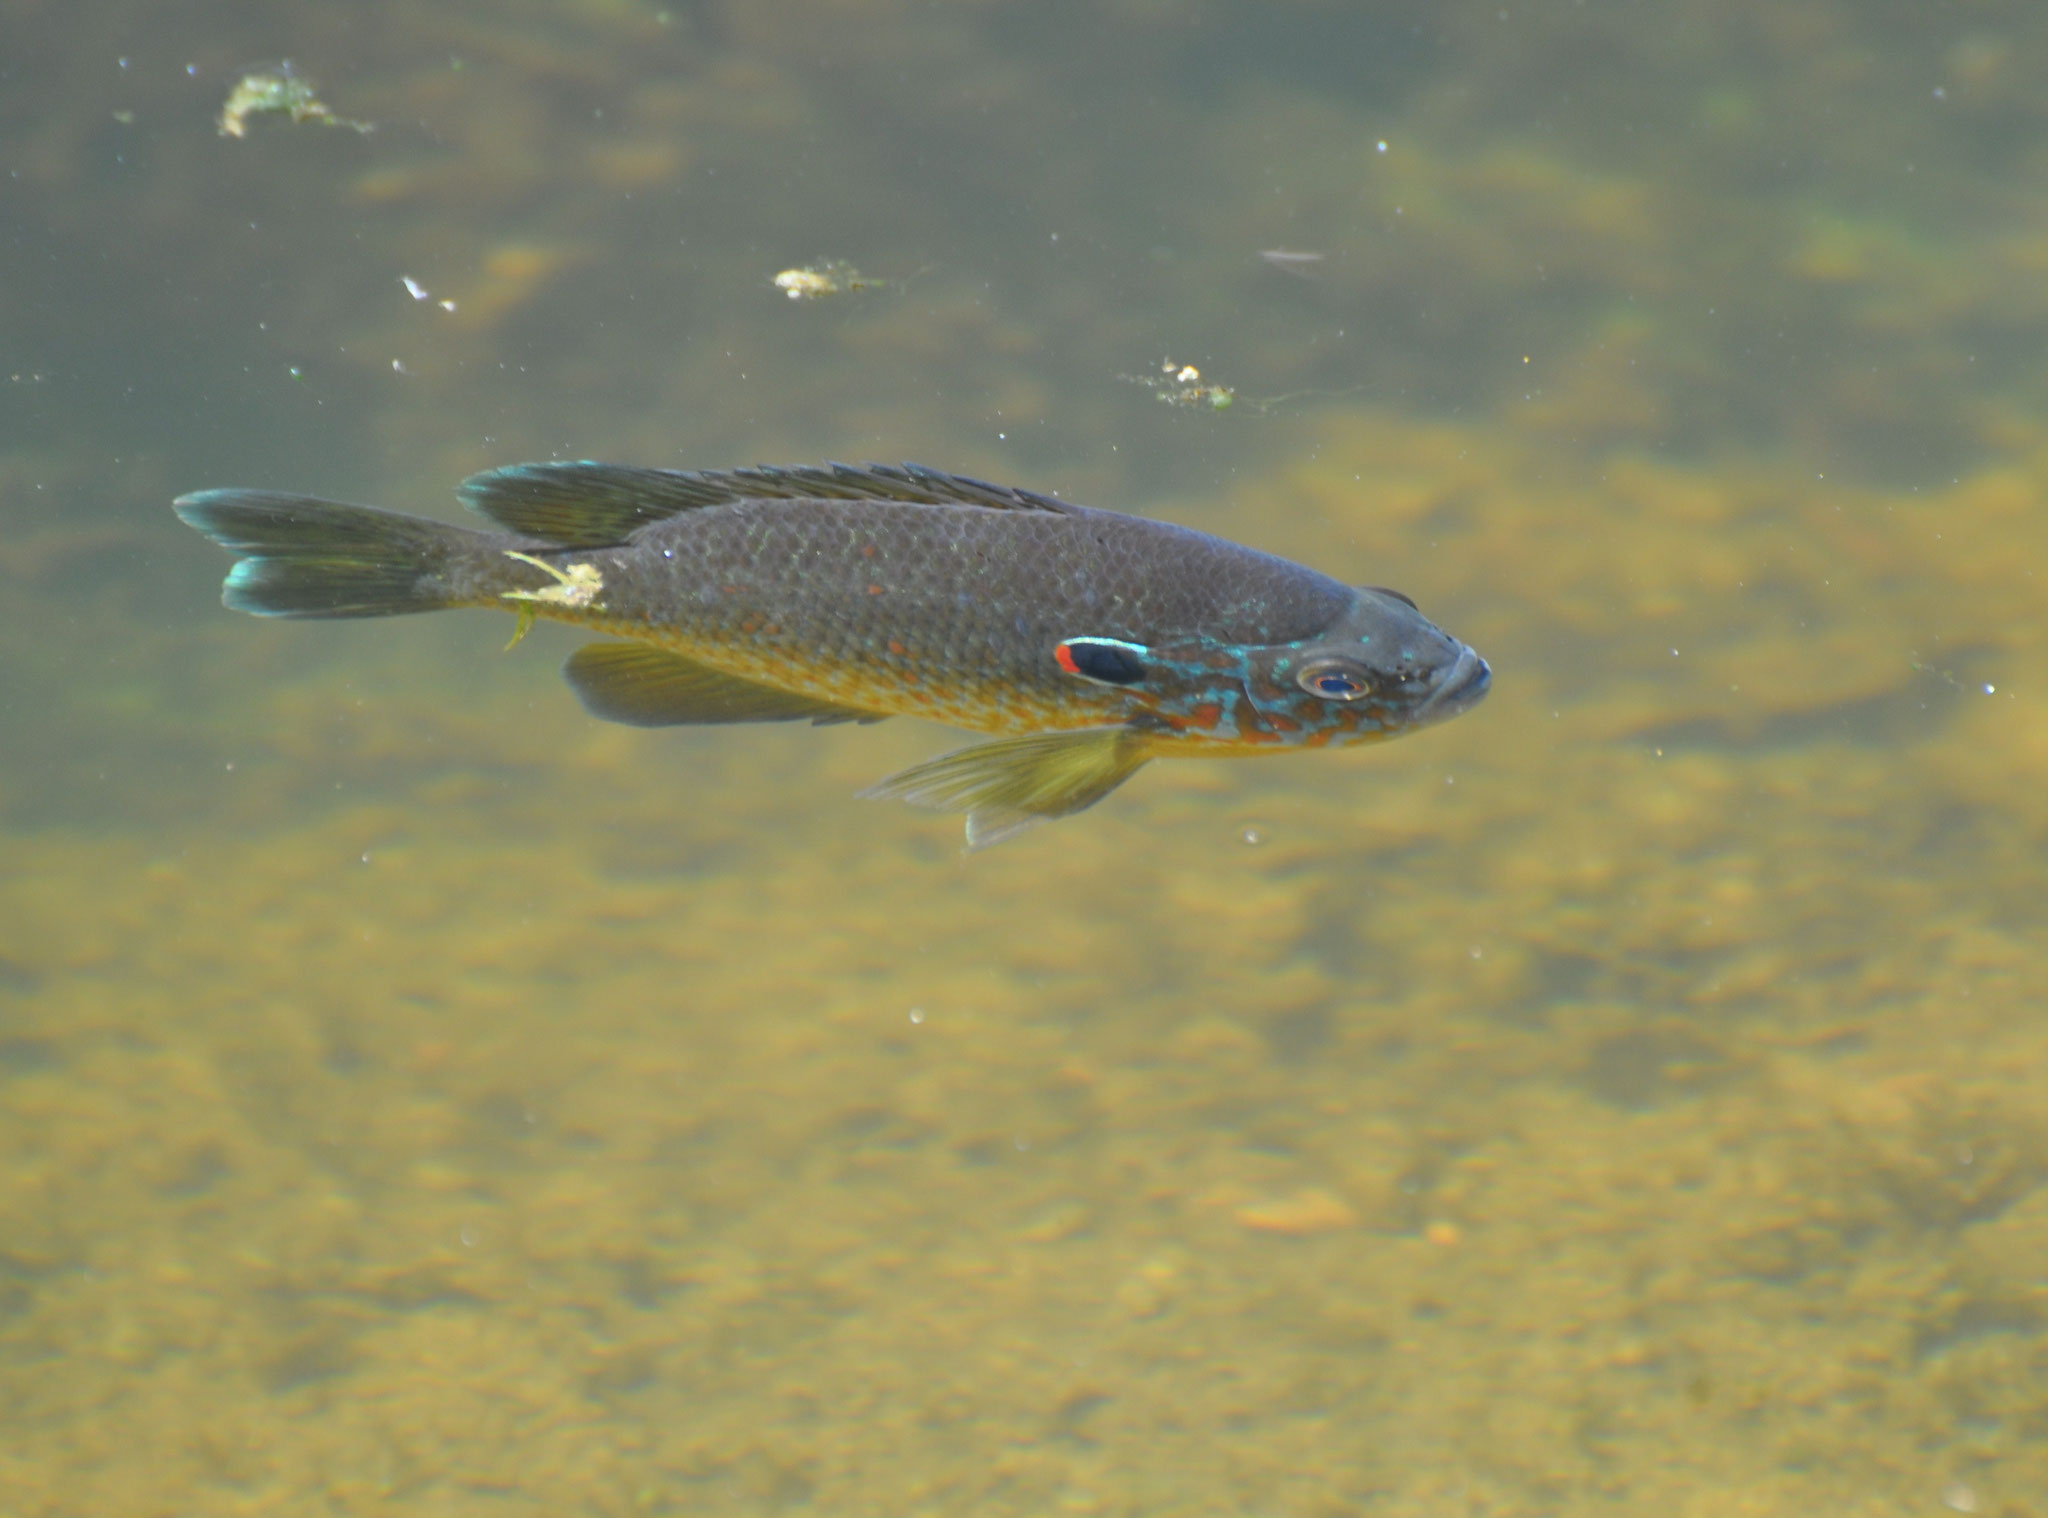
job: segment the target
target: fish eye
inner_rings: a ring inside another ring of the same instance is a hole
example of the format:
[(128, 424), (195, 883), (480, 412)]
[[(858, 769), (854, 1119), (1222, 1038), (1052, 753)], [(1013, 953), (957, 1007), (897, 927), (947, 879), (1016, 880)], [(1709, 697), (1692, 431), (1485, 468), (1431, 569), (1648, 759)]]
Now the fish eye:
[(1365, 588), (1375, 593), (1387, 596), (1400, 602), (1412, 609), (1420, 610), (1413, 599), (1403, 593), (1388, 587), (1375, 586)]
[(1325, 661), (1307, 665), (1297, 677), (1299, 685), (1307, 692), (1323, 699), (1335, 701), (1354, 701), (1368, 694), (1371, 688), (1370, 683), (1360, 671), (1341, 663)]

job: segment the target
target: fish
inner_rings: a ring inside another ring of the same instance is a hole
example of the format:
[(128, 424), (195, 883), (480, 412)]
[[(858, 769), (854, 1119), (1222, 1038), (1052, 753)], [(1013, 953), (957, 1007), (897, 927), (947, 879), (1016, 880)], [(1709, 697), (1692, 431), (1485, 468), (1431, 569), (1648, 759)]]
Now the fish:
[(971, 851), (1096, 804), (1152, 759), (1260, 755), (1382, 741), (1470, 710), (1490, 689), (1489, 664), (1392, 589), (1351, 586), (1305, 566), (1189, 528), (912, 464), (825, 465), (688, 471), (577, 461), (516, 464), (469, 476), (456, 493), (489, 529), (302, 495), (228, 487), (179, 496), (172, 508), (186, 524), (238, 556), (221, 591), (227, 608), (264, 617), (357, 618), (481, 606), (516, 614), (515, 644), (537, 617), (606, 634), (568, 657), (563, 674), (591, 716), (641, 727), (754, 722), (870, 723), (910, 715), (993, 736), (888, 776), (861, 793), (963, 814)]

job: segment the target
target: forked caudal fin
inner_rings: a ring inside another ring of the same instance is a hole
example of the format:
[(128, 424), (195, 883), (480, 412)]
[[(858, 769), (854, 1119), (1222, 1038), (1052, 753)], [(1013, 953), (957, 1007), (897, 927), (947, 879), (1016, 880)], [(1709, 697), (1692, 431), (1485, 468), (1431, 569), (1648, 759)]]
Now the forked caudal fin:
[(259, 490), (219, 489), (181, 496), (172, 505), (181, 520), (222, 546), (244, 555), (226, 577), (221, 598), (228, 608), (262, 616), (326, 618), (372, 617), (435, 610), (458, 604), (448, 573), (463, 552), (486, 536), (471, 530), (381, 509)]
[(892, 775), (859, 793), (866, 798), (899, 799), (938, 810), (965, 812), (968, 850), (984, 849), (1043, 821), (1085, 810), (1117, 787), (1149, 759), (1143, 738), (1124, 728), (1095, 728), (1010, 738), (957, 750)]

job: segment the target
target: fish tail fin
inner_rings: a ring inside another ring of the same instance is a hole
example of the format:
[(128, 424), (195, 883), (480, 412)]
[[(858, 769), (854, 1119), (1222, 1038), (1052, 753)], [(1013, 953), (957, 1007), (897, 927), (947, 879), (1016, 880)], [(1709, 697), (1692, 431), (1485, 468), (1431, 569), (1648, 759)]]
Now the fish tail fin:
[(1145, 738), (1125, 728), (1097, 728), (1003, 739), (950, 752), (890, 776), (859, 793), (867, 798), (894, 798), (938, 810), (966, 812), (967, 847), (971, 851), (986, 848), (1043, 821), (1087, 809), (1116, 788), (1151, 757)]
[(220, 545), (242, 555), (225, 579), (221, 600), (228, 608), (260, 616), (320, 618), (372, 617), (427, 611), (471, 603), (458, 586), (458, 572), (489, 538), (485, 533), (381, 509), (256, 490), (218, 489), (180, 496), (172, 507), (184, 522)]

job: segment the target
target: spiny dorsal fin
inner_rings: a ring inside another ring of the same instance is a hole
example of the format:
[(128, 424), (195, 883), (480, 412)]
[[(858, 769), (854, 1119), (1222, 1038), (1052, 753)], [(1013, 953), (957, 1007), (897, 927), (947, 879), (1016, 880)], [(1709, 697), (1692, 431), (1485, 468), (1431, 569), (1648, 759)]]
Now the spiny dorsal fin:
[(626, 641), (589, 644), (577, 650), (564, 665), (564, 674), (588, 712), (604, 720), (644, 727), (676, 725), (809, 720), (816, 726), (850, 721), (868, 723), (884, 720), (886, 714), (863, 711), (759, 685), (652, 646)]
[(1116, 788), (1150, 758), (1143, 738), (1126, 728), (1093, 728), (1008, 738), (956, 750), (889, 776), (860, 793), (863, 797), (900, 799), (937, 810), (967, 812), (967, 845), (970, 851), (988, 847), (1044, 820), (1082, 811)]
[(759, 467), (725, 471), (684, 472), (585, 462), (518, 464), (470, 476), (457, 489), (463, 504), (509, 530), (565, 547), (588, 548), (622, 544), (636, 528), (700, 507), (759, 500), (879, 500), (932, 505), (969, 505), (995, 509), (1068, 513), (1075, 508), (1052, 497), (909, 464), (896, 465)]

